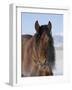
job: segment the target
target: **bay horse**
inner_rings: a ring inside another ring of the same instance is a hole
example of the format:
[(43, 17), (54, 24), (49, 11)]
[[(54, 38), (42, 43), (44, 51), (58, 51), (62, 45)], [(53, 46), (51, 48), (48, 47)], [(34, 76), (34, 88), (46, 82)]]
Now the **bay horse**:
[(21, 74), (22, 78), (24, 76), (48, 76), (53, 75), (53, 73), (52, 69), (55, 63), (55, 52), (53, 39), (52, 34), (51, 28), (52, 30), (52, 25), (50, 21), (49, 21), (47, 25), (39, 25), (38, 21), (35, 22), (35, 27), (36, 33), (33, 35), (22, 35), (21, 38), (22, 38), (21, 41), (21, 54), (22, 52), (21, 57)]

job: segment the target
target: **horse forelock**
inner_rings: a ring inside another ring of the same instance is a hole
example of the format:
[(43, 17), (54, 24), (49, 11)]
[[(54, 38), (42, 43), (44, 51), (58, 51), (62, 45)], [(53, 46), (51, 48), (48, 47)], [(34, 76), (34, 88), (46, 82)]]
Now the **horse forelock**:
[[(44, 49), (45, 51), (46, 58), (48, 62), (49, 65), (53, 68), (55, 64), (55, 51), (53, 38), (51, 33), (48, 33), (48, 39), (49, 37), (47, 48), (45, 47), (47, 49)], [(37, 49), (39, 47), (40, 39), (40, 38), (44, 31), (41, 33), (37, 33), (34, 35), (36, 44)], [(42, 52), (42, 48), (40, 46), (40, 48)], [(40, 52), (40, 51), (39, 50), (39, 52)]]

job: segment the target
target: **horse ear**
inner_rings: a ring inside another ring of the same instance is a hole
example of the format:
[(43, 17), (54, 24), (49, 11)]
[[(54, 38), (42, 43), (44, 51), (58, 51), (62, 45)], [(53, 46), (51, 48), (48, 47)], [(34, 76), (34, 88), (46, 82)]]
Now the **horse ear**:
[(39, 26), (40, 28), (38, 21), (36, 21), (35, 24), (35, 28), (38, 33), (39, 30)]
[(48, 30), (51, 31), (52, 27), (52, 25), (50, 21), (48, 23)]

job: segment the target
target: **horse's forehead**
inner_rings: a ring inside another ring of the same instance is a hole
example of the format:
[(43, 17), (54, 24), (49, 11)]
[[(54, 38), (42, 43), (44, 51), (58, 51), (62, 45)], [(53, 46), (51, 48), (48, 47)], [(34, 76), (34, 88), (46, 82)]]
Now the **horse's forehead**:
[(41, 25), (40, 28), (43, 29), (47, 29), (47, 25)]
[(47, 29), (47, 25), (44, 25), (40, 26), (40, 28), (39, 32), (42, 34), (42, 33), (47, 31), (48, 27)]

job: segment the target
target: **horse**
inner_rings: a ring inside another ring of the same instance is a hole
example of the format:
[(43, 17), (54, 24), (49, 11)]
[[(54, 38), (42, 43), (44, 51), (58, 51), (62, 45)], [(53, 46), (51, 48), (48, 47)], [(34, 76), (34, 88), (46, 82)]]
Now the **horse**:
[(54, 67), (55, 63), (55, 52), (54, 43), (52, 35), (52, 31), (51, 28), (52, 30), (52, 25), (50, 21), (49, 21), (47, 25), (39, 25), (38, 19), (35, 23), (35, 27), (36, 33), (33, 35), (27, 35), (27, 34), (25, 35), (21, 35), (21, 54), (22, 52), (21, 57), (21, 75), (22, 77), (27, 76), (25, 77), (32, 76), (51, 76), (49, 75), (53, 76), (53, 73), (52, 68)]

